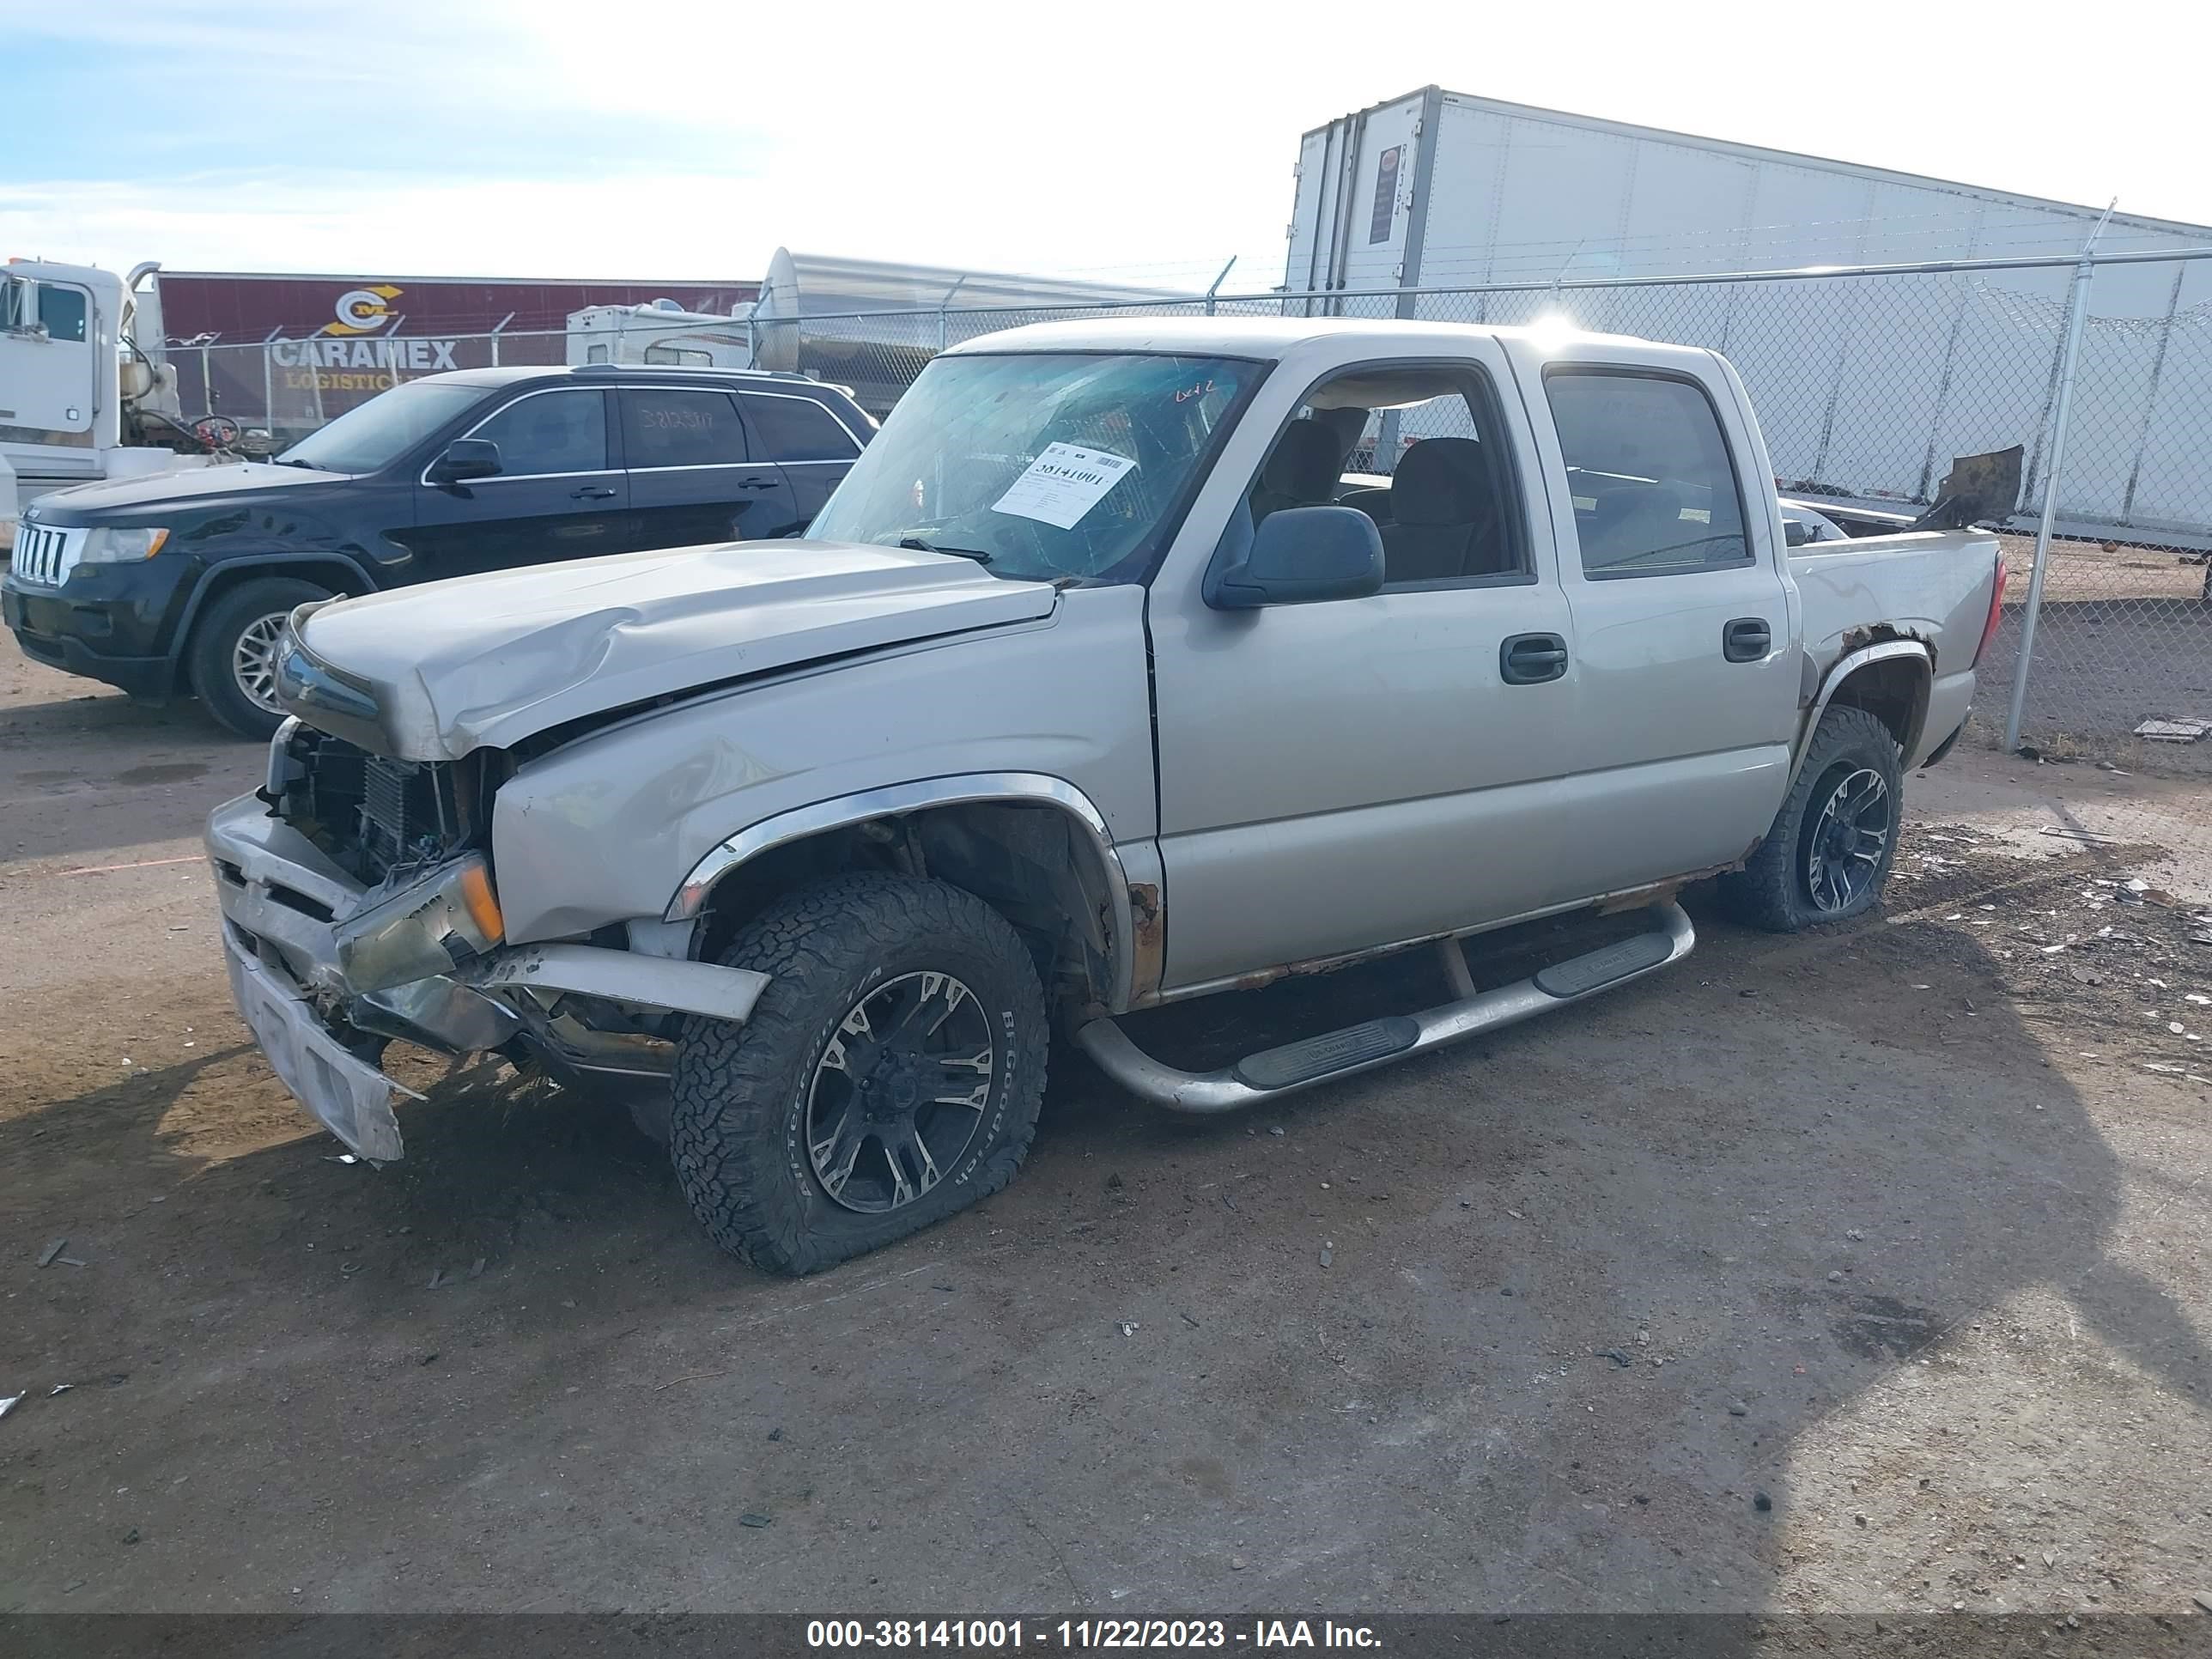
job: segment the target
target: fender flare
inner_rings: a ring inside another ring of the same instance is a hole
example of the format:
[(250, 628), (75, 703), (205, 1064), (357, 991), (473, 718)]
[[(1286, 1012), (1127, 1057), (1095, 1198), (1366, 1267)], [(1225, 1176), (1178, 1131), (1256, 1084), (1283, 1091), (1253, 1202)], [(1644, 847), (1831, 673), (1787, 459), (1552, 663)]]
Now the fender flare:
[(896, 784), (818, 801), (770, 816), (720, 841), (698, 860), (670, 900), (662, 919), (670, 923), (691, 921), (703, 910), (716, 884), (744, 864), (778, 846), (863, 822), (934, 807), (977, 803), (1041, 805), (1055, 809), (1079, 829), (1079, 837), (1097, 858), (1109, 892), (1114, 1006), (1126, 1006), (1133, 990), (1134, 927), (1129, 879), (1103, 815), (1083, 791), (1065, 780), (1041, 773), (1000, 772), (955, 775)]
[(1859, 670), (1881, 661), (1911, 659), (1919, 661), (1924, 672), (1923, 690), (1907, 741), (1903, 745), (1905, 763), (1909, 765), (1921, 737), (1928, 704), (1927, 690), (1932, 687), (1934, 671), (1933, 654), (1923, 642), (1913, 640), (1897, 640), (1875, 642), (1848, 653), (1838, 659), (1823, 679), (1802, 724), (1784, 797), (1795, 787), (1809, 749), (1811, 736), (1837, 691)]
[(246, 569), (265, 574), (283, 574), (287, 568), (347, 567), (360, 577), (362, 592), (378, 592), (380, 586), (361, 560), (345, 553), (331, 552), (283, 552), (225, 558), (206, 566), (196, 580), (168, 643), (167, 656), (172, 663), (181, 659), (193, 626), (219, 581), (226, 588), (231, 585), (227, 573)]

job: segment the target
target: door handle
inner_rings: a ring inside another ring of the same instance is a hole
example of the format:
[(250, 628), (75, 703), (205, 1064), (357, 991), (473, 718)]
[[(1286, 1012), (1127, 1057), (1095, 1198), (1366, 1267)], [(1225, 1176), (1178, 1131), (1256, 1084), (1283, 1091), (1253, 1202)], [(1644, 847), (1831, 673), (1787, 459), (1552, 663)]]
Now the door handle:
[(612, 487), (597, 486), (585, 486), (570, 492), (572, 500), (603, 500), (614, 498), (619, 492)]
[(746, 477), (738, 481), (736, 487), (742, 489), (764, 490), (776, 489), (779, 481), (774, 478)]
[(1506, 684), (1522, 685), (1541, 684), (1564, 678), (1570, 657), (1562, 635), (1540, 633), (1510, 636), (1501, 644), (1499, 654), (1500, 676)]
[(1770, 625), (1764, 618), (1750, 617), (1730, 620), (1723, 627), (1723, 656), (1731, 664), (1762, 661), (1771, 652), (1772, 637)]

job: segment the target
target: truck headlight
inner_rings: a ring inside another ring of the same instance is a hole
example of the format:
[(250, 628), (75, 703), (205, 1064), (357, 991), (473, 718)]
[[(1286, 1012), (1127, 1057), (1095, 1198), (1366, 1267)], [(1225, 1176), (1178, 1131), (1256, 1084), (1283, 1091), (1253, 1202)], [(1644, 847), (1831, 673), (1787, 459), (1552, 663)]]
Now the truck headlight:
[(503, 940), (503, 921), (483, 858), (473, 853), (439, 866), (345, 920), (335, 930), (335, 948), (340, 970), (349, 990), (362, 994), (447, 973), (493, 949)]
[(160, 550), (171, 532), (166, 528), (94, 527), (88, 532), (77, 557), (79, 564), (137, 562), (150, 557)]

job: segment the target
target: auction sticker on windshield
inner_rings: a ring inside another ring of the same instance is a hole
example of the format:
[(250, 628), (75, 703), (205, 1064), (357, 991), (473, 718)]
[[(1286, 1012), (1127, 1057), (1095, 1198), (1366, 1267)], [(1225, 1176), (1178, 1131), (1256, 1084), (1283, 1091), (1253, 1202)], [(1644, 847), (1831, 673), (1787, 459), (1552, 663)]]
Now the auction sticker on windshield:
[(1064, 530), (1073, 528), (1136, 464), (1133, 459), (1100, 451), (1054, 441), (1045, 447), (992, 507), (996, 512), (1036, 520)]

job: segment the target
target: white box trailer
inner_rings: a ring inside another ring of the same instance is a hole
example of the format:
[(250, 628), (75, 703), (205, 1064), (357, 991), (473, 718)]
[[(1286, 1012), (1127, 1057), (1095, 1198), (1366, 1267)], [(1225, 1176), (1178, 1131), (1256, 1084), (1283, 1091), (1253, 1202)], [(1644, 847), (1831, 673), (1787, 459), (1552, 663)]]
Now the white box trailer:
[[(2040, 449), (2073, 263), (2101, 216), (2096, 209), (1428, 88), (1318, 127), (1302, 137), (1285, 289), (1343, 294), (1313, 304), (1348, 312), (1515, 323), (1559, 312), (1581, 326), (1723, 349), (1742, 370), (1758, 402), (1780, 481), (1794, 491), (1869, 503), (1929, 501), (1950, 455), (2027, 446), (2027, 500), (2039, 498)], [(2101, 265), (2094, 281), (2059, 509), (2062, 530), (2212, 545), (2212, 471), (2201, 464), (2212, 362), (2212, 259)], [(1687, 286), (1644, 282), (1722, 273), (2042, 258), (2044, 267)], [(2097, 243), (2100, 254), (2212, 246), (2212, 228), (2114, 213)], [(1480, 297), (1418, 290), (1519, 288)]]

